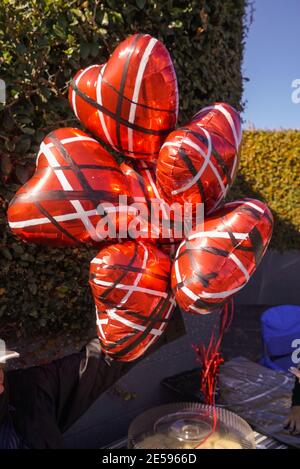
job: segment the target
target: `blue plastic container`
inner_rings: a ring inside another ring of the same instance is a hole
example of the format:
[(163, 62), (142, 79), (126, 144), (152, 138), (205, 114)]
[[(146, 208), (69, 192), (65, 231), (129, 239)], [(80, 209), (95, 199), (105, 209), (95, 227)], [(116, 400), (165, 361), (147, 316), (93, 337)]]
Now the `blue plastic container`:
[[(296, 350), (300, 348), (300, 306), (296, 305), (280, 305), (269, 309), (264, 312), (261, 318), (262, 336), (264, 347), (264, 355), (260, 362), (263, 365), (271, 369), (287, 371), (292, 366), (297, 366), (298, 364), (292, 361), (292, 355)], [(297, 338), (299, 341), (297, 347), (296, 343)], [(300, 359), (300, 352), (298, 356)]]

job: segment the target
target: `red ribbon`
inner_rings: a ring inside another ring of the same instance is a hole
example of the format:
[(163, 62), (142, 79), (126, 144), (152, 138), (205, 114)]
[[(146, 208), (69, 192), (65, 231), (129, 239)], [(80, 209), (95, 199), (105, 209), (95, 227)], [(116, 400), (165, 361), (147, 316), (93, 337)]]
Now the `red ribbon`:
[(220, 348), (224, 334), (231, 325), (233, 317), (233, 300), (225, 305), (221, 313), (221, 321), (218, 335), (214, 329), (213, 331), (208, 346), (201, 344), (198, 346), (194, 347), (197, 356), (197, 360), (201, 363), (202, 368), (201, 373), (201, 390), (203, 394), (205, 403), (209, 405), (214, 405), (215, 401), (215, 395), (217, 380), (219, 373), (220, 365), (224, 363)]
[(200, 448), (210, 437), (215, 432), (217, 424), (217, 415), (215, 403), (215, 399), (217, 380), (219, 373), (220, 365), (224, 363), (220, 348), (224, 334), (228, 329), (232, 322), (234, 310), (233, 303), (233, 299), (228, 303), (226, 304), (221, 312), (221, 320), (219, 334), (216, 334), (215, 328), (213, 331), (209, 343), (207, 347), (203, 344), (194, 347), (197, 357), (197, 361), (201, 363), (202, 368), (200, 378), (201, 391), (204, 397), (204, 402), (208, 405), (213, 406), (213, 424), (212, 429), (202, 442), (200, 442), (196, 447), (196, 449)]

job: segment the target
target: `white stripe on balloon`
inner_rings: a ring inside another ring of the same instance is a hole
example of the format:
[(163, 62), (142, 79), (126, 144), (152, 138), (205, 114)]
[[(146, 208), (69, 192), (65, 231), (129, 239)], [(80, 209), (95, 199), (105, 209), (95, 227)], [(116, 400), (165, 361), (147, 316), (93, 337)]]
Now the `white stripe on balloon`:
[[(147, 64), (151, 53), (158, 40), (154, 38), (151, 38), (144, 52), (139, 65), (138, 72), (136, 78), (132, 100), (130, 107), (128, 122), (133, 124), (135, 120), (137, 104), (138, 102), (140, 89), (142, 82), (143, 77), (145, 70)], [(131, 152), (133, 151), (133, 129), (128, 128), (128, 151)]]
[[(95, 64), (93, 65), (92, 65), (83, 70), (82, 71), (78, 76), (75, 81), (75, 85), (78, 87), (81, 79), (85, 74), (86, 73), (91, 69), (100, 66)], [(72, 104), (74, 112), (77, 118), (80, 120), (80, 117), (79, 119), (76, 103), (76, 97), (77, 97), (76, 93), (74, 89), (72, 89)]]
[[(70, 200), (70, 204), (74, 207), (80, 218), (83, 224), (87, 230), (89, 234), (94, 241), (100, 241), (102, 238), (97, 234), (96, 230), (88, 216), (86, 216), (86, 213), (80, 201), (78, 200)], [(50, 148), (48, 148), (43, 142), (41, 145), (41, 149), (45, 156), (50, 166), (59, 167), (60, 165), (56, 158), (53, 154)], [(71, 185), (67, 179), (62, 169), (55, 169), (54, 171), (63, 189), (67, 191), (72, 191), (73, 189)]]
[[(103, 79), (105, 69), (107, 64), (104, 64), (102, 68), (99, 71), (98, 77), (96, 85), (96, 100), (98, 104), (102, 106), (103, 105), (102, 100), (102, 77)], [(107, 140), (112, 147), (116, 150), (116, 148), (113, 143), (111, 136), (106, 125), (105, 118), (102, 111), (98, 109), (98, 115), (105, 135)]]

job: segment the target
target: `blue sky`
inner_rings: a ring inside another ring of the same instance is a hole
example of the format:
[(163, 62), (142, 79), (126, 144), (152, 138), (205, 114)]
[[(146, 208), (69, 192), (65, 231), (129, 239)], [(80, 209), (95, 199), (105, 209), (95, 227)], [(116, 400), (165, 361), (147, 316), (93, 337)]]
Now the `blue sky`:
[(300, 103), (296, 104), (292, 102), (292, 81), (300, 78), (300, 0), (255, 0), (254, 22), (251, 27), (246, 43), (243, 70), (243, 74), (251, 80), (245, 84), (244, 97), (247, 102), (243, 117), (245, 121), (245, 127), (249, 127), (249, 123), (258, 128), (270, 129), (285, 128), (300, 128)]

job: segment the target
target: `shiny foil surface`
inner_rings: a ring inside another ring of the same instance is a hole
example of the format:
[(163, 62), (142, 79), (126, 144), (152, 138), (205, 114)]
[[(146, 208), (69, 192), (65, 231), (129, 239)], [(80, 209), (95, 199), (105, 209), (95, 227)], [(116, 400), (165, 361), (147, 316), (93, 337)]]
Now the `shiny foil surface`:
[[(71, 246), (81, 243), (88, 243), (97, 244), (102, 242), (102, 232), (96, 229), (102, 213), (97, 211), (98, 205), (108, 203), (115, 207), (119, 204), (119, 195), (129, 195), (125, 178), (114, 158), (102, 145), (79, 129), (71, 128), (61, 128), (50, 133), (41, 144), (36, 163), (36, 170), (32, 178), (20, 188), (10, 203), (7, 216), (10, 227), (13, 233), (25, 241), (41, 244), (56, 246)], [(119, 221), (118, 209), (115, 221)]]
[(169, 284), (171, 267), (169, 258), (153, 244), (141, 242), (128, 241), (121, 244), (113, 244), (101, 250), (90, 264), (90, 283), (96, 306), (96, 319), (98, 335), (104, 352), (111, 358), (121, 361), (132, 361), (144, 354), (147, 349), (158, 340), (166, 327), (175, 305)]
[(142, 239), (157, 243), (160, 249), (172, 256), (175, 254), (183, 235), (178, 238), (174, 229), (176, 222), (182, 228), (181, 219), (169, 210), (167, 205), (161, 197), (157, 188), (156, 177), (156, 164), (139, 160), (131, 160), (128, 162), (123, 162), (120, 166), (127, 180), (131, 197), (137, 208), (142, 207), (139, 218), (141, 221), (141, 233)]
[(221, 307), (246, 284), (257, 268), (266, 250), (272, 235), (273, 219), (271, 212), (265, 204), (255, 199), (245, 199), (225, 204), (223, 208), (215, 212), (213, 216), (206, 218), (203, 231), (196, 230), (179, 246), (172, 268), (172, 287), (177, 302), (182, 309), (190, 313), (199, 314), (206, 314)]
[(178, 92), (176, 75), (171, 58), (166, 48), (161, 42), (147, 34), (136, 34), (129, 37), (118, 45), (106, 64), (102, 65), (93, 65), (78, 72), (71, 83), (69, 91), (69, 100), (76, 116), (87, 129), (117, 151), (132, 158), (157, 159), (160, 148), (168, 133), (175, 128), (178, 112)]
[(242, 135), (240, 117), (236, 110), (227, 104), (223, 103), (216, 103), (203, 109), (193, 117), (189, 123), (183, 127), (177, 129), (168, 135), (160, 151), (157, 167), (157, 183), (160, 194), (169, 205), (175, 202), (182, 204), (191, 202), (194, 206), (199, 203), (204, 203), (205, 213), (209, 215), (221, 205), (227, 193), (235, 178), (238, 166)]

